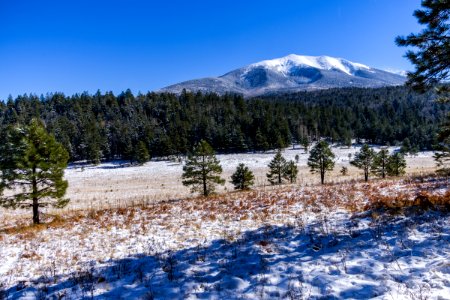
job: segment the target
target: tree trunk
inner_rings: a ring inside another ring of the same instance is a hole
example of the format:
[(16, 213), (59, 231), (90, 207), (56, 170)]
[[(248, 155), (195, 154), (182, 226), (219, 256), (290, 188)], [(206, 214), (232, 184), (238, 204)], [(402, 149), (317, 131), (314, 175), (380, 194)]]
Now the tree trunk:
[(32, 194), (33, 194), (32, 198), (33, 204), (32, 202), (33, 212), (33, 222), (34, 224), (38, 224), (40, 223), (39, 212), (39, 206), (37, 194), (37, 186), (36, 173), (36, 169), (34, 166), (32, 172), (33, 172), (32, 185)]
[(203, 194), (205, 197), (208, 196), (207, 183), (206, 173), (205, 166), (205, 156), (202, 157), (203, 164), (202, 169), (202, 173), (203, 189)]
[(320, 159), (320, 165), (321, 181), (322, 186), (324, 184), (325, 168), (324, 159), (322, 156)]
[(366, 169), (364, 173), (365, 181), (366, 183), (368, 180), (369, 175), (367, 170)]
[(33, 222), (34, 224), (38, 224), (40, 223), (39, 212), (38, 207), (39, 209), (38, 200), (38, 199), (34, 197), (33, 198)]

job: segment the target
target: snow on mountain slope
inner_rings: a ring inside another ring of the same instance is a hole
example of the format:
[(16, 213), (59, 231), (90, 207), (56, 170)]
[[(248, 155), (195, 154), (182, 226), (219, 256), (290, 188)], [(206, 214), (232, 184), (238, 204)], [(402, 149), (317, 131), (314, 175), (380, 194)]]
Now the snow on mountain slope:
[(311, 56), (303, 56), (292, 54), (288, 55), (288, 56), (276, 59), (271, 60), (267, 60), (257, 63), (253, 64), (248, 67), (251, 71), (252, 68), (263, 67), (269, 69), (271, 69), (283, 74), (288, 75), (292, 67), (299, 66), (310, 67), (322, 70), (330, 70), (334, 69), (345, 73), (351, 76), (355, 76), (355, 71), (361, 69), (370, 70), (370, 67), (357, 63), (353, 63), (349, 61), (339, 58), (335, 58), (327, 56), (321, 56), (317, 57)]
[(344, 59), (327, 56), (303, 56), (292, 54), (281, 58), (258, 62), (225, 74), (219, 77), (215, 77), (192, 80), (172, 85), (162, 89), (161, 91), (179, 93), (184, 89), (192, 91), (215, 92), (221, 94), (229, 92), (242, 94), (246, 96), (253, 96), (268, 93), (286, 92), (345, 87), (367, 87), (372, 88), (385, 86), (400, 85), (405, 82), (405, 77), (397, 74), (373, 68), (359, 63), (355, 63)]

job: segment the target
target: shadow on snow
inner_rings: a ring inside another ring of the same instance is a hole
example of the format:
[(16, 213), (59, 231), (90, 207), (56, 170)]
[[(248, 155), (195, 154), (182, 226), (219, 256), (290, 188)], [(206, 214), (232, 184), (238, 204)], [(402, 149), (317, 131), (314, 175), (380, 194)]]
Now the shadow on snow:
[[(235, 240), (218, 239), (207, 245), (160, 253), (151, 249), (146, 253), (123, 259), (110, 261), (100, 265), (95, 262), (86, 265), (78, 271), (67, 275), (43, 276), (28, 283), (19, 283), (5, 292), (12, 299), (24, 297), (66, 299), (82, 298), (91, 299), (183, 299), (190, 296), (199, 299), (236, 299), (248, 297), (259, 298), (277, 298), (300, 299), (304, 298), (325, 299), (351, 298), (365, 299), (383, 295), (389, 291), (382, 283), (374, 283), (381, 280), (373, 271), (374, 266), (357, 264), (346, 265), (346, 262), (359, 259), (364, 260), (364, 253), (380, 263), (390, 263), (399, 258), (403, 258), (407, 261), (420, 254), (422, 250), (429, 246), (429, 240), (415, 243), (409, 242), (409, 247), (398, 247), (399, 241), (406, 238), (406, 233), (410, 226), (427, 222), (445, 222), (445, 213), (432, 212), (421, 215), (415, 216), (414, 220), (403, 217), (396, 217), (390, 220), (373, 224), (365, 228), (358, 228), (358, 219), (345, 220), (337, 232), (327, 228), (323, 222), (317, 222), (304, 227), (278, 227), (268, 226), (244, 233), (241, 237)], [(415, 266), (411, 273), (399, 272), (392, 272), (390, 279), (400, 283), (426, 271), (425, 266)], [(337, 290), (332, 290), (333, 282), (344, 276), (350, 278), (363, 278), (365, 283)], [(449, 251), (449, 232), (440, 232), (439, 237), (430, 233), (429, 239), (441, 238), (447, 241), (439, 251)], [(325, 264), (333, 268), (315, 270), (315, 265), (319, 268)]]

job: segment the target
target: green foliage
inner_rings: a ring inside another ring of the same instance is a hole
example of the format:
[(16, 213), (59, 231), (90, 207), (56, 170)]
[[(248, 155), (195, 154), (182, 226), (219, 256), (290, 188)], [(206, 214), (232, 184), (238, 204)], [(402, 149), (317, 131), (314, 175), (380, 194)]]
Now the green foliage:
[(387, 171), (387, 175), (392, 176), (400, 176), (405, 174), (406, 165), (406, 161), (403, 154), (399, 152), (397, 152), (390, 156), (389, 155), (386, 171)]
[[(440, 102), (449, 102), (450, 96), (450, 86), (442, 83), (450, 78), (450, 2), (439, 0), (422, 0), (422, 9), (415, 10), (414, 14), (420, 24), (424, 25), (427, 27), (418, 34), (412, 33), (406, 37), (398, 37), (396, 41), (399, 46), (414, 47), (415, 51), (410, 50), (406, 52), (406, 57), (412, 62), (415, 67), (415, 72), (408, 72), (408, 84), (420, 92), (425, 92), (426, 90), (435, 89), (439, 97)], [(448, 173), (449, 168), (446, 165), (450, 159), (450, 115), (447, 115), (447, 119), (440, 129), (438, 140), (439, 144), (436, 150), (442, 151), (436, 154), (435, 159), (441, 173)]]
[(347, 176), (348, 174), (348, 168), (345, 166), (343, 166), (340, 171), (341, 175), (343, 176)]
[(443, 80), (449, 79), (450, 63), (450, 26), (449, 22), (450, 14), (450, 2), (441, 0), (423, 0), (422, 5), (423, 9), (419, 9), (414, 12), (414, 16), (417, 18), (419, 23), (427, 27), (418, 34), (412, 33), (406, 37), (397, 37), (396, 42), (399, 46), (404, 46), (415, 47), (416, 51), (410, 50), (406, 52), (406, 57), (412, 62), (415, 67), (415, 72), (408, 72), (408, 84), (421, 91), (437, 84)]
[(294, 141), (308, 147), (312, 140), (322, 137), (329, 137), (338, 142), (344, 143), (354, 139), (364, 140), (374, 144), (396, 144), (408, 137), (412, 145), (424, 149), (431, 149), (431, 145), (436, 144), (437, 125), (445, 119), (448, 107), (434, 102), (436, 95), (430, 92), (420, 95), (405, 87), (387, 87), (376, 89), (365, 89), (351, 88), (273, 95), (255, 99), (245, 99), (237, 95), (219, 95), (186, 92), (179, 95), (150, 93), (134, 96), (129, 90), (117, 95), (111, 93), (79, 94), (68, 97), (61, 94), (49, 94), (41, 99), (33, 95), (19, 96), (0, 106), (0, 128), (17, 123), (26, 124), (34, 117), (39, 117), (45, 122), (48, 132), (54, 135), (69, 153), (71, 161), (84, 160), (98, 163), (102, 160), (123, 159), (136, 161), (136, 153), (139, 142), (144, 142), (150, 152), (151, 157), (165, 157), (187, 153), (202, 139), (207, 140), (215, 150), (221, 153), (232, 153), (248, 151), (265, 151), (288, 145)]
[(279, 149), (270, 163), (269, 162), (268, 168), (269, 166), (269, 171), (266, 175), (269, 181), (272, 185), (276, 185), (277, 184), (279, 185), (283, 183), (283, 178), (285, 178), (286, 159), (283, 157), (280, 150)]
[(387, 173), (387, 169), (389, 157), (389, 153), (388, 149), (384, 148), (382, 148), (379, 152), (375, 154), (375, 157), (373, 163), (372, 169), (372, 173), (373, 173), (380, 177), (385, 178)]
[(354, 159), (349, 163), (352, 165), (364, 171), (364, 178), (366, 182), (367, 182), (369, 178), (369, 174), (373, 166), (375, 157), (375, 153), (373, 149), (371, 148), (366, 144), (364, 144), (361, 148), (359, 152), (355, 154)]
[(136, 152), (136, 160), (140, 166), (141, 165), (142, 165), (150, 160), (150, 155), (146, 145), (143, 141), (140, 141), (138, 144)]
[(231, 182), (236, 190), (248, 190), (254, 183), (254, 177), (253, 172), (249, 170), (247, 166), (246, 166), (242, 163), (240, 163), (231, 177)]
[(187, 162), (183, 168), (182, 181), (183, 185), (187, 186), (191, 186), (191, 192), (199, 192), (206, 196), (208, 196), (214, 192), (216, 184), (224, 185), (225, 180), (221, 178), (222, 168), (219, 163), (212, 148), (205, 140), (201, 140), (197, 146), (194, 149), (192, 154), (188, 156)]
[(326, 172), (333, 170), (335, 165), (334, 159), (335, 157), (334, 153), (331, 150), (329, 145), (325, 140), (320, 141), (311, 149), (309, 158), (308, 159), (308, 165), (310, 168), (311, 173), (319, 173), (321, 177), (321, 183), (324, 184), (324, 181)]
[(291, 160), (292, 161), (287, 162), (285, 165), (283, 173), (283, 177), (287, 179), (291, 184), (296, 182), (298, 173), (298, 168), (295, 162)]
[(64, 171), (67, 166), (68, 154), (61, 144), (56, 141), (54, 137), (48, 133), (41, 122), (34, 119), (28, 127), (9, 127), (2, 135), (2, 143), (0, 146), (0, 153), (2, 153), (0, 160), (1, 184), (0, 184), (2, 195), (5, 189), (18, 190), (11, 196), (2, 196), (0, 199), (0, 205), (8, 208), (27, 207), (33, 207), (33, 222), (36, 224), (40, 222), (39, 213), (39, 207), (44, 207), (50, 205), (54, 207), (61, 208), (67, 205), (68, 199), (63, 198), (67, 189), (68, 184), (64, 177)]
[[(69, 153), (72, 160), (86, 159), (95, 162), (105, 159), (123, 158), (140, 160), (139, 156), (146, 157), (143, 148), (139, 149), (141, 142), (156, 156), (165, 156), (183, 154), (200, 140), (206, 139), (220, 152), (237, 152), (251, 150), (267, 150), (285, 146), (293, 140), (308, 145), (312, 139), (322, 136), (347, 144), (353, 138), (380, 144), (396, 144), (409, 138), (411, 148), (429, 149), (436, 141), (437, 124), (444, 120), (447, 110), (444, 106), (433, 102), (436, 96), (431, 92), (419, 95), (404, 87), (389, 87), (377, 89), (335, 89), (324, 91), (273, 95), (257, 99), (245, 99), (235, 95), (196, 94), (185, 92), (180, 95), (148, 93), (135, 96), (129, 91), (116, 96), (111, 93), (90, 95), (84, 94), (67, 97), (61, 94), (48, 95), (42, 100), (32, 95), (19, 96), (0, 106), (0, 122), (3, 129), (16, 122), (27, 123), (34, 116), (41, 115), (48, 129)], [(6, 166), (13, 164), (19, 152), (15, 147), (2, 146), (2, 163)], [(448, 133), (443, 133), (441, 139), (441, 149), (449, 149)], [(449, 160), (450, 156), (444, 151), (437, 159), (443, 162)], [(385, 165), (374, 172), (384, 177), (387, 171)], [(272, 182), (281, 183), (286, 177), (282, 175), (280, 180), (274, 175)], [(10, 130), (2, 130), (0, 134), (5, 135)], [(6, 189), (5, 180), (0, 188)]]

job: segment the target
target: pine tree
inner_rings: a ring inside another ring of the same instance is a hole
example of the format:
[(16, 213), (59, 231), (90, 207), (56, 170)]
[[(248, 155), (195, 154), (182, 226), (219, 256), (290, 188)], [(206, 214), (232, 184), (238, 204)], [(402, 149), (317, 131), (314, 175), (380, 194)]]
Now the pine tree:
[(373, 165), (372, 172), (377, 175), (382, 177), (384, 179), (386, 176), (387, 172), (387, 168), (389, 156), (389, 152), (387, 148), (382, 148), (379, 152), (375, 154), (374, 164)]
[[(64, 178), (64, 171), (67, 166), (69, 156), (67, 152), (60, 143), (56, 142), (54, 136), (48, 134), (42, 123), (37, 120), (32, 120), (31, 124), (27, 127), (20, 127), (10, 128), (7, 132), (3, 134), (4, 138), (0, 146), (0, 152), (2, 155), (0, 158), (0, 174), (1, 178), (0, 189), (1, 194), (0, 205), (7, 208), (28, 207), (32, 207), (34, 224), (40, 224), (40, 219), (39, 208), (48, 206), (50, 205), (57, 208), (61, 208), (67, 205), (70, 200), (63, 198), (69, 184)], [(14, 191), (16, 187), (20, 192), (15, 193), (11, 196), (3, 196), (4, 189), (10, 189)]]
[(216, 184), (224, 185), (225, 180), (221, 178), (222, 168), (219, 163), (211, 146), (205, 141), (202, 139), (194, 149), (192, 154), (188, 156), (187, 162), (183, 168), (182, 181), (183, 185), (187, 186), (191, 186), (191, 192), (201, 192), (204, 196), (208, 196), (214, 192)]
[(348, 174), (348, 168), (345, 166), (343, 166), (340, 171), (340, 172), (342, 175), (343, 176), (347, 176)]
[[(423, 0), (422, 5), (423, 9), (415, 10), (414, 15), (418, 20), (421, 25), (426, 25), (426, 29), (422, 30), (419, 34), (411, 34), (406, 37), (399, 36), (395, 39), (398, 46), (414, 47), (417, 51), (408, 50), (405, 56), (415, 65), (415, 72), (409, 72), (407, 84), (420, 91), (423, 91), (445, 80), (449, 80), (450, 64), (450, 33), (449, 35), (450, 27), (449, 21), (450, 17), (450, 2), (446, 0)], [(448, 92), (448, 85), (441, 88)]]
[(358, 153), (355, 154), (354, 160), (351, 161), (350, 164), (364, 171), (364, 178), (366, 182), (367, 182), (369, 178), (369, 174), (373, 166), (375, 157), (375, 153), (373, 149), (371, 148), (366, 144), (364, 144)]
[(334, 169), (335, 162), (334, 161), (335, 155), (331, 150), (328, 143), (325, 141), (320, 141), (311, 149), (309, 158), (308, 159), (308, 165), (310, 168), (311, 173), (320, 173), (321, 183), (324, 184), (325, 175), (327, 171), (330, 171)]
[[(450, 102), (450, 85), (441, 83), (450, 80), (450, 1), (446, 0), (423, 0), (422, 5), (423, 9), (419, 9), (414, 12), (414, 16), (417, 18), (419, 23), (427, 27), (418, 34), (411, 34), (406, 37), (399, 36), (396, 40), (398, 46), (414, 47), (416, 51), (408, 50), (405, 56), (412, 62), (415, 67), (415, 72), (408, 72), (408, 79), (407, 84), (411, 86), (416, 90), (423, 92), (430, 89), (435, 89), (439, 96), (439, 100), (444, 103)], [(450, 161), (450, 114), (448, 114), (446, 122), (442, 125), (438, 139), (440, 144), (437, 148), (440, 152), (436, 153), (435, 157), (438, 167), (445, 167), (439, 171), (446, 173), (448, 168), (446, 167)]]
[(285, 158), (282, 155), (280, 150), (278, 150), (276, 154), (268, 166), (270, 170), (269, 171), (266, 175), (269, 181), (272, 185), (278, 184), (282, 184), (283, 182), (284, 174), (285, 170), (286, 162)]
[(246, 166), (242, 163), (240, 163), (231, 177), (232, 181), (231, 182), (236, 190), (248, 190), (254, 183), (254, 177), (253, 172), (250, 171), (247, 166)]
[(288, 162), (287, 162), (284, 169), (283, 173), (283, 177), (287, 179), (291, 184), (296, 182), (298, 173), (298, 169), (296, 163), (292, 160)]
[(141, 165), (142, 165), (150, 160), (150, 155), (146, 145), (145, 142), (141, 141), (138, 144), (136, 152), (136, 160), (140, 166)]
[(387, 169), (387, 175), (392, 176), (400, 176), (404, 174), (405, 174), (406, 165), (406, 161), (402, 153), (398, 152), (390, 156), (389, 156), (386, 171)]

